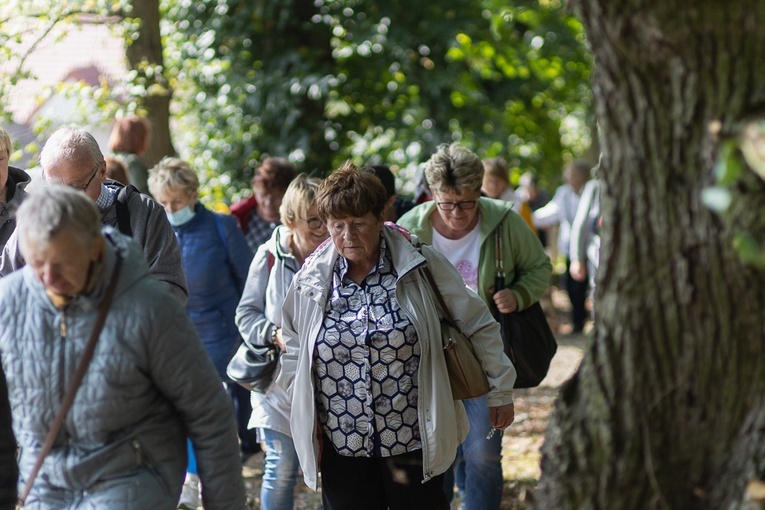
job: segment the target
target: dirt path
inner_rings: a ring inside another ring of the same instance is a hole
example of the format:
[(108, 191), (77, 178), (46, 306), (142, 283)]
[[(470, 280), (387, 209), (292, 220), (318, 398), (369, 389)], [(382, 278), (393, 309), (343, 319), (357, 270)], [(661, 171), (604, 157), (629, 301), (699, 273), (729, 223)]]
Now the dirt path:
[(540, 475), (540, 448), (543, 442), (548, 419), (560, 386), (564, 382), (573, 374), (582, 358), (586, 337), (582, 335), (558, 338), (558, 351), (553, 359), (549, 373), (538, 388), (516, 390), (515, 397), (516, 420), (503, 437), (503, 470), (505, 485), (502, 506), (503, 510), (525, 509), (526, 491), (536, 486)]
[[(586, 335), (566, 335), (568, 308), (566, 295), (554, 289), (541, 301), (554, 331), (557, 331), (558, 349), (547, 376), (537, 388), (515, 391), (516, 420), (503, 437), (502, 461), (505, 484), (501, 510), (518, 510), (528, 508), (525, 495), (537, 485), (540, 474), (539, 464), (540, 456), (539, 451), (543, 441), (548, 418), (561, 385), (574, 373), (582, 358), (586, 341)], [(248, 495), (249, 508), (260, 510), (260, 482), (263, 471), (263, 457), (262, 453), (250, 459), (243, 469)], [(317, 510), (321, 508), (321, 495), (309, 489), (300, 482), (296, 490), (296, 510)]]

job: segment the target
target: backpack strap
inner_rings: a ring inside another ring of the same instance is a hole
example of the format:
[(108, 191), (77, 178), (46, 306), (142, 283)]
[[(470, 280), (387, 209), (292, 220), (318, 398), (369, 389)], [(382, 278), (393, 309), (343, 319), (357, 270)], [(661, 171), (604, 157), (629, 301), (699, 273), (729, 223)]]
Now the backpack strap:
[(119, 190), (115, 204), (117, 219), (117, 225), (119, 232), (129, 237), (132, 237), (132, 228), (130, 222), (130, 211), (128, 205), (129, 199), (132, 194), (140, 192), (134, 185), (128, 185), (123, 187)]

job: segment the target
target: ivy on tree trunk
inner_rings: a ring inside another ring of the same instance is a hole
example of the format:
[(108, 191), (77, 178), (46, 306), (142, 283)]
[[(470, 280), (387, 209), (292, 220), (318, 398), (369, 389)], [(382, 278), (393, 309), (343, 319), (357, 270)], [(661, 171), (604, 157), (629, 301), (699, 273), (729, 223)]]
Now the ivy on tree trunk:
[(715, 164), (721, 140), (738, 135), (744, 123), (765, 114), (765, 3), (760, 0), (685, 2), (674, 0), (573, 0), (595, 58), (592, 81), (603, 152), (600, 171), (603, 218), (601, 264), (597, 279), (595, 337), (575, 377), (561, 390), (542, 451), (542, 476), (537, 496), (538, 508), (668, 509), (727, 508), (763, 508), (750, 489), (765, 477), (765, 274), (742, 263), (733, 248), (734, 234), (745, 229), (762, 242), (765, 235), (765, 183), (750, 171), (735, 186), (735, 204), (726, 215), (718, 216), (702, 204), (701, 191), (715, 183)]

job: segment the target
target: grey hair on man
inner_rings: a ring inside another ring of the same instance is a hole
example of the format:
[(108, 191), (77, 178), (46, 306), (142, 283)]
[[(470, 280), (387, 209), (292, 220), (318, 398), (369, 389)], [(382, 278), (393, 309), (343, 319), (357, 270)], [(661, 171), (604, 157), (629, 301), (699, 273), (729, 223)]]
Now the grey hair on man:
[(100, 234), (101, 227), (100, 214), (92, 200), (84, 193), (66, 186), (58, 185), (44, 186), (29, 196), (19, 208), (17, 214), (17, 228), (19, 239), (19, 246), (25, 259), (31, 255), (30, 250), (31, 246), (40, 247), (45, 246), (60, 232), (68, 228), (84, 242), (91, 247)]
[(87, 167), (104, 162), (104, 157), (95, 138), (82, 128), (75, 126), (64, 126), (55, 131), (46, 142), (41, 152), (40, 161), (43, 170), (55, 166), (62, 161), (70, 161)]
[(480, 192), (483, 179), (484, 169), (481, 159), (470, 150), (455, 142), (451, 144), (444, 144), (440, 145), (427, 163), (425, 170), (425, 174), (429, 187), (434, 191), (463, 193), (468, 192)]

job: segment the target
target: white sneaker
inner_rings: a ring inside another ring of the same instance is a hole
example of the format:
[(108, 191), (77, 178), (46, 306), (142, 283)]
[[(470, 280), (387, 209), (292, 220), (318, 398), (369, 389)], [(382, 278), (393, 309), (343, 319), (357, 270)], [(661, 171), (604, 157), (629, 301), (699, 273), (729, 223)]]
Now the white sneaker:
[(197, 510), (200, 504), (199, 481), (199, 476), (195, 474), (187, 473), (183, 487), (178, 507), (179, 510)]

